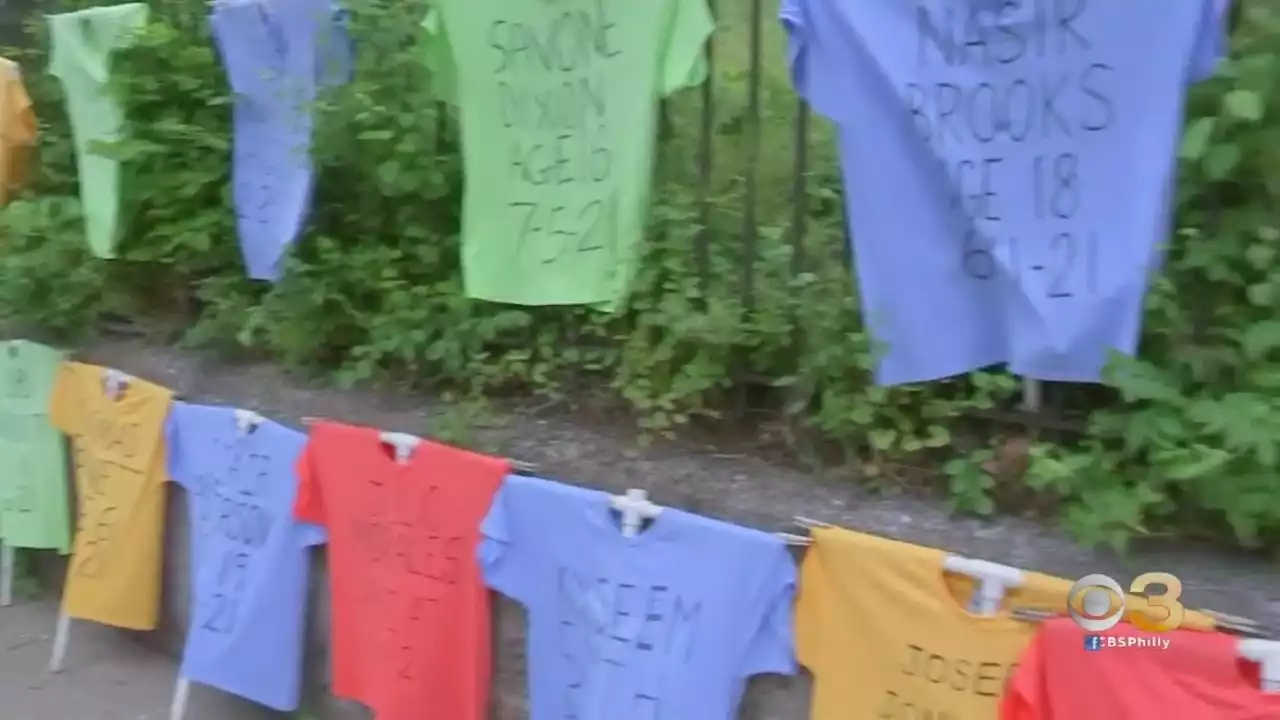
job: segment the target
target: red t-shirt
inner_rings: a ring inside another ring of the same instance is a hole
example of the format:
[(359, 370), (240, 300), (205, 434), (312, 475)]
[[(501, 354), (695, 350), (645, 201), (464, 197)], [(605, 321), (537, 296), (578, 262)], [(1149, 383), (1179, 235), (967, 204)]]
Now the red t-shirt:
[[(1125, 623), (1101, 634), (1100, 649), (1088, 650), (1088, 634), (1066, 618), (1047, 621), (1025, 651), (1004, 695), (999, 718), (1005, 720), (1280, 720), (1280, 695), (1262, 692), (1258, 665), (1238, 657), (1238, 639), (1224, 633), (1183, 630), (1149, 634)], [(1133, 638), (1162, 645), (1142, 647), (1128, 645)], [(1109, 647), (1107, 637), (1116, 638)]]
[(395, 449), (381, 441), (378, 430), (323, 421), (312, 426), (308, 445), (298, 464), (299, 487), (295, 509), (297, 519), (328, 528), (328, 561), (330, 582), (333, 695), (366, 703), (379, 720), (419, 720), (425, 716), (455, 720), (486, 720), (490, 672), (490, 614), (488, 597), (475, 559), (479, 525), (509, 468), (507, 462), (424, 440), (403, 463), (395, 458)]

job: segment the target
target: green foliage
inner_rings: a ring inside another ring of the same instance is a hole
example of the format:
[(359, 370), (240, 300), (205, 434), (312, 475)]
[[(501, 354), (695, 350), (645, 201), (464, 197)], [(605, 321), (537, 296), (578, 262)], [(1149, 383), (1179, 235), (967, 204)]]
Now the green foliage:
[[(565, 403), (603, 394), (629, 406), (649, 434), (673, 433), (690, 423), (742, 415), (745, 399), (763, 399), (793, 450), (810, 460), (846, 462), (879, 483), (900, 481), (912, 465), (939, 466), (957, 510), (986, 514), (1009, 499), (1046, 503), (1081, 540), (1122, 545), (1134, 535), (1214, 528), (1245, 544), (1272, 542), (1280, 535), (1280, 224), (1275, 213), (1280, 162), (1279, 25), (1261, 9), (1244, 20), (1229, 60), (1217, 77), (1194, 91), (1183, 145), (1177, 231), (1149, 298), (1141, 359), (1116, 362), (1111, 383), (1120, 397), (1093, 403), (1088, 434), (1080, 440), (1028, 441), (1020, 458), (973, 416), (1016, 403), (1019, 384), (1005, 373), (985, 373), (929, 385), (883, 388), (869, 382), (876, 351), (864, 331), (846, 263), (837, 174), (828, 128), (815, 128), (802, 239), (791, 230), (791, 148), (772, 140), (756, 148), (746, 117), (745, 20), (735, 4), (720, 21), (713, 181), (702, 189), (697, 165), (701, 105), (696, 91), (673, 99), (664, 110), (674, 132), (662, 139), (648, 243), (628, 306), (614, 317), (579, 308), (521, 308), (471, 301), (461, 294), (458, 239), (462, 176), (455, 120), (437, 97), (416, 45), (421, 2), (353, 1), (359, 58), (354, 82), (325, 92), (316, 106), (314, 213), (282, 281), (272, 287), (244, 280), (229, 193), (231, 96), (207, 26), (205, 2), (155, 0), (152, 21), (136, 46), (116, 58), (118, 90), (127, 108), (129, 138), (105, 150), (125, 162), (128, 225), (118, 260), (106, 263), (90, 258), (81, 234), (75, 169), (60, 89), (46, 73), (40, 27), (22, 60), (42, 121), (39, 178), (3, 215), (5, 252), (0, 256), (0, 301), (11, 319), (74, 339), (106, 311), (179, 320), (186, 343), (264, 355), (346, 385), (377, 381), (437, 389), (473, 408), (486, 395), (519, 393)], [(767, 56), (761, 138), (790, 138), (796, 103), (774, 54)], [(782, 47), (776, 30), (767, 22), (766, 47)], [(461, 438), (465, 431), (442, 422), (434, 431)], [(754, 233), (743, 226), (746, 206), (755, 209)], [(698, 245), (707, 247), (707, 273), (699, 272)], [(759, 168), (735, 165), (758, 151)], [(755, 258), (748, 257), (747, 234), (755, 235)]]

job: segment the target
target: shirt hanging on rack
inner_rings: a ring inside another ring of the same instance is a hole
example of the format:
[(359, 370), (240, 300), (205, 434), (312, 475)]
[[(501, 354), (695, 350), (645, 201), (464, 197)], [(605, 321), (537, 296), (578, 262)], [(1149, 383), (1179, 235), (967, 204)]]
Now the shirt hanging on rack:
[(782, 538), (668, 508), (632, 537), (624, 536), (606, 493), (516, 475), (505, 480), (483, 525), (479, 557), (488, 586), (524, 605), (528, 619), (528, 678), (531, 720), (556, 720), (569, 717), (621, 720), (698, 720), (734, 717), (748, 678), (758, 673), (794, 673), (790, 619), (796, 569)]
[(32, 146), (35, 144), (38, 126), (32, 102), (25, 87), (19, 65), (11, 60), (0, 57), (0, 123), (4, 124), (0, 132), (0, 205), (6, 204), (14, 192), (26, 179)]
[[(991, 616), (975, 615), (965, 609), (975, 587), (970, 577), (944, 573), (946, 552), (835, 528), (813, 528), (812, 543), (801, 566), (800, 591), (795, 610), (797, 658), (815, 676), (811, 720), (839, 720), (850, 717), (919, 717), (994, 718), (1003, 686), (1018, 657), (1035, 632), (1035, 625), (1012, 618), (1005, 610)], [(1008, 590), (1005, 605), (1064, 607), (1071, 582), (1025, 571), (1023, 587)]]
[(61, 351), (25, 340), (11, 340), (0, 343), (0, 453), (5, 466), (0, 472), (0, 544), (22, 548), (55, 549), (65, 553), (69, 551), (70, 531), (67, 491), (67, 468), (64, 441), (60, 432), (51, 425), (47, 412), (59, 365), (65, 356)]
[[(783, 0), (779, 17), (788, 32), (793, 85), (814, 110), (838, 124), (845, 192), (863, 314), (871, 333), (885, 348), (875, 376), (883, 384), (934, 380), (1005, 362), (1019, 375), (1046, 380), (1097, 382), (1110, 351), (1134, 352), (1148, 279), (1158, 267), (1170, 232), (1171, 194), (1187, 84), (1211, 71), (1222, 44), (1223, 3), (1212, 0), (1141, 0), (1119, 3), (1049, 0), (924, 0), (908, 4), (891, 0)], [(1147, 41), (1134, 43), (1135, 27)]]
[(346, 51), (345, 28), (336, 29), (337, 16), (327, 0), (222, 0), (213, 6), (210, 22), (235, 97), (233, 113), (233, 195), (240, 243), (249, 278), (275, 281), (281, 276), (284, 255), (301, 234), (311, 202), (313, 167), (311, 159), (312, 111), (320, 81), (345, 81), (350, 62), (341, 55)]
[(75, 147), (85, 233), (90, 250), (99, 258), (114, 258), (121, 230), (120, 211), (120, 162), (96, 151), (93, 144), (119, 141), (124, 126), (124, 111), (109, 89), (112, 54), (133, 43), (133, 35), (145, 25), (149, 16), (149, 8), (140, 2), (96, 7), (68, 13), (46, 16), (50, 31), (50, 73), (60, 80), (65, 95)]
[(1123, 623), (1103, 633), (1088, 634), (1066, 618), (1047, 621), (1023, 654), (1001, 705), (1000, 720), (1204, 720), (1266, 720), (1280, 717), (1280, 695), (1262, 692), (1257, 665), (1239, 658), (1237, 650), (1239, 639), (1226, 634), (1178, 630), (1162, 633), (1148, 633)]
[[(811, 720), (839, 720), (850, 717), (919, 717), (994, 718), (1005, 681), (1038, 626), (1014, 617), (1010, 609), (1017, 607), (1066, 614), (1071, 581), (1024, 570), (1022, 586), (1006, 590), (1002, 609), (990, 615), (975, 614), (966, 609), (976, 587), (972, 578), (943, 571), (948, 557), (944, 551), (837, 528), (815, 528), (800, 571), (800, 588), (795, 613), (797, 658), (815, 676)], [(1212, 620), (1199, 613), (1187, 612), (1183, 625), (1200, 629), (1212, 628)], [(1147, 609), (1142, 599), (1132, 595), (1125, 600), (1131, 612)]]
[(179, 676), (229, 692), (287, 713), (299, 705), (310, 557), (307, 548), (323, 543), (327, 537), (321, 528), (295, 522), (292, 513), (297, 487), (295, 468), (307, 440), (304, 434), (265, 419), (241, 425), (236, 409), (176, 402), (166, 424), (169, 476), (186, 490), (191, 534), (192, 612)]
[(426, 61), (444, 98), (458, 103), (467, 189), (463, 206), (462, 265), (466, 294), (479, 299), (522, 305), (598, 304), (612, 310), (625, 298), (637, 265), (648, 208), (659, 98), (706, 80), (704, 46), (715, 27), (704, 0), (654, 0), (650, 2), (582, 0), (571, 5), (533, 0), (513, 0), (498, 3), (441, 0), (424, 22)]
[(475, 560), (480, 521), (508, 468), (508, 462), (423, 440), (401, 459), (396, 448), (382, 441), (378, 430), (324, 421), (312, 424), (308, 446), (298, 466), (299, 488), (295, 514), (300, 520), (327, 528), (332, 618), (332, 691), (336, 696), (361, 701), (373, 710), (377, 720), (417, 720), (425, 715), (456, 720), (484, 720), (487, 716), (490, 673), (490, 608)]
[(107, 369), (75, 362), (62, 362), (49, 404), (50, 422), (70, 437), (75, 463), (75, 484), (78, 502), (78, 522), (61, 605), (67, 616), (135, 630), (151, 630), (157, 626), (161, 593), (161, 571), (167, 472), (162, 432), (173, 394), (167, 388), (132, 377), (114, 395), (108, 390)]

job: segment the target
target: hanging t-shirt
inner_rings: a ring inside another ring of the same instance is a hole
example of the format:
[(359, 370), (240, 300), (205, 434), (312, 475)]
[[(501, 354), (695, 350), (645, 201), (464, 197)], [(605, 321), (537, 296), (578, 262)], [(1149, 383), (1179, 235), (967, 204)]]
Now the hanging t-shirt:
[(308, 547), (325, 542), (325, 532), (318, 527), (296, 523), (291, 515), (297, 488), (295, 467), (306, 443), (306, 435), (268, 420), (240, 428), (234, 408), (175, 403), (171, 408), (166, 428), (169, 476), (187, 491), (190, 520), (194, 602), (180, 673), (182, 677), (244, 697), (280, 711), (294, 711), (299, 704), (309, 565)]
[(527, 608), (530, 720), (572, 718), (622, 720), (698, 720), (735, 717), (748, 678), (759, 673), (795, 673), (791, 626), (796, 570), (785, 543), (777, 536), (666, 508), (637, 537), (624, 537), (606, 493), (515, 475), (506, 480), (482, 526), (484, 537), (479, 556), (488, 585)]
[(490, 678), (490, 614), (488, 598), (474, 560), (481, 521), (508, 468), (508, 462), (423, 440), (402, 461), (375, 429), (319, 421), (311, 427), (310, 441), (298, 465), (299, 488), (295, 514), (299, 520), (327, 528), (331, 602), (332, 694), (364, 702), (379, 720), (417, 720), (425, 714), (452, 720), (485, 720)]
[(425, 21), (427, 62), (439, 78), (437, 88), (459, 104), (466, 184), (463, 212), (462, 265), (466, 293), (473, 298), (523, 305), (619, 304), (628, 290), (637, 262), (648, 210), (658, 98), (706, 80), (704, 45), (715, 27), (704, 0), (656, 0), (652, 2), (590, 0), (550, 3), (539, 0), (515, 0), (499, 3), (441, 0)]
[(322, 33), (317, 45), (317, 83), (322, 87), (330, 87), (346, 84), (354, 77), (355, 45), (351, 32), (351, 13), (337, 0), (331, 0), (330, 5), (330, 22), (322, 28)]
[(63, 352), (24, 339), (0, 342), (0, 459), (0, 543), (14, 547), (58, 550), (65, 553), (69, 550), (70, 534), (66, 457), (63, 436), (49, 422), (47, 408)]
[(32, 102), (25, 87), (19, 65), (11, 60), (0, 57), (0, 122), (4, 123), (0, 136), (0, 205), (6, 204), (14, 191), (25, 181), (32, 147), (36, 142), (37, 124)]
[(75, 478), (79, 515), (61, 606), (67, 616), (135, 630), (151, 630), (157, 626), (160, 600), (165, 498), (166, 464), (162, 434), (172, 395), (168, 389), (138, 378), (130, 378), (113, 398), (109, 392), (106, 368), (74, 362), (61, 363), (48, 409), (52, 424), (70, 437), (75, 461)]
[(343, 79), (341, 52), (347, 48), (333, 26), (338, 20), (328, 0), (222, 0), (213, 6), (210, 22), (235, 98), (233, 114), (233, 199), (236, 210), (238, 234), (249, 278), (275, 281), (281, 277), (283, 257), (301, 233), (310, 205), (314, 174), (311, 158), (312, 112), (319, 81)]
[[(1023, 585), (1006, 593), (1003, 610), (991, 616), (975, 615), (965, 608), (976, 586), (972, 578), (944, 572), (946, 552), (836, 528), (813, 529), (813, 542), (801, 565), (799, 594), (795, 610), (796, 657), (814, 676), (811, 720), (843, 720), (847, 718), (893, 718), (944, 717), (959, 720), (988, 720), (995, 717), (1005, 682), (1038, 625), (1013, 618), (1008, 609), (1017, 607), (1065, 614), (1071, 581), (1026, 571)], [(1213, 622), (1200, 613), (1188, 612), (1183, 620), (1186, 627), (1211, 628)], [(1125, 598), (1131, 612), (1145, 607), (1140, 597)]]
[[(1134, 351), (1147, 282), (1170, 230), (1170, 205), (1187, 83), (1212, 70), (1221, 13), (1212, 0), (1141, 0), (1113, 3), (1042, 0), (1011, 3), (988, 0), (864, 0), (784, 0), (779, 15), (789, 34), (793, 85), (814, 110), (837, 123), (863, 316), (872, 336), (885, 347), (875, 377), (884, 384), (934, 380), (1003, 362), (1020, 375), (1047, 380), (1096, 382), (1111, 350)], [(1134, 27), (1149, 41), (1134, 43)]]
[(120, 162), (94, 151), (93, 144), (114, 142), (120, 140), (124, 121), (123, 109), (109, 88), (112, 53), (131, 44), (134, 33), (147, 23), (149, 10), (143, 2), (94, 7), (69, 13), (46, 16), (50, 31), (50, 73), (60, 80), (65, 95), (75, 147), (85, 231), (90, 250), (100, 258), (114, 258), (120, 233)]
[(1087, 634), (1068, 619), (1057, 619), (1047, 622), (1023, 654), (1001, 704), (999, 720), (1268, 720), (1280, 717), (1280, 693), (1263, 693), (1258, 665), (1240, 658), (1237, 650), (1239, 639), (1226, 634), (1178, 630), (1162, 633), (1148, 633), (1123, 623), (1103, 633)]

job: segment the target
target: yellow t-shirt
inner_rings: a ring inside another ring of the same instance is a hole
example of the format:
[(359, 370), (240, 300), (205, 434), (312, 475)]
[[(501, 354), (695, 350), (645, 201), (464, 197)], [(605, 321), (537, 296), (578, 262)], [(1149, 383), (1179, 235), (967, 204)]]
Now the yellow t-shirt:
[(61, 607), (69, 616), (129, 629), (146, 630), (156, 628), (159, 614), (165, 498), (166, 463), (162, 435), (172, 395), (166, 388), (135, 378), (125, 383), (116, 399), (108, 396), (105, 368), (68, 361), (60, 365), (48, 413), (53, 424), (71, 438), (75, 462), (75, 480), (79, 508), (77, 528)]
[(22, 79), (19, 66), (11, 60), (0, 58), (0, 123), (4, 123), (0, 131), (0, 205), (7, 203), (12, 191), (24, 183), (32, 147), (36, 141), (37, 123), (32, 103)]
[[(795, 618), (796, 656), (814, 677), (811, 720), (848, 720), (852, 718), (963, 720), (996, 720), (1005, 682), (1039, 626), (1014, 618), (1008, 611), (1016, 606), (1065, 613), (1071, 580), (1025, 571), (1023, 587), (1007, 591), (1003, 611), (991, 616), (972, 615), (965, 607), (976, 585), (971, 578), (943, 572), (947, 552), (836, 528), (816, 529), (801, 568)], [(1184, 627), (1212, 627), (1210, 619), (1188, 611)], [(1131, 606), (1141, 607), (1139, 597)]]

